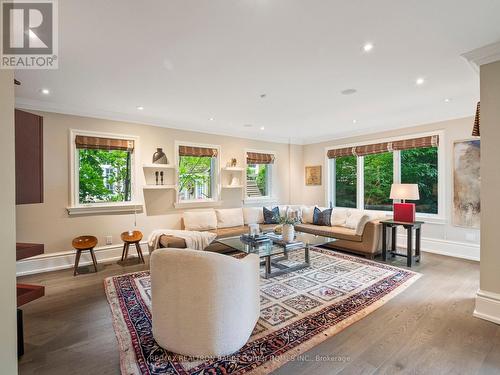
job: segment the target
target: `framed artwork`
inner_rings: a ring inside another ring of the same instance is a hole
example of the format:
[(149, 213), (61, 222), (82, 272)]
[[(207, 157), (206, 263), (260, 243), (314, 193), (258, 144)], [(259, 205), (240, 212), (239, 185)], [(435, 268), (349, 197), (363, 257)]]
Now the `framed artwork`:
[(475, 139), (454, 142), (453, 150), (453, 206), (452, 219), (453, 225), (468, 228), (480, 228), (480, 140)]
[(322, 167), (323, 166), (320, 165), (316, 166), (306, 166), (305, 169), (305, 182), (307, 186), (321, 185), (322, 183)]

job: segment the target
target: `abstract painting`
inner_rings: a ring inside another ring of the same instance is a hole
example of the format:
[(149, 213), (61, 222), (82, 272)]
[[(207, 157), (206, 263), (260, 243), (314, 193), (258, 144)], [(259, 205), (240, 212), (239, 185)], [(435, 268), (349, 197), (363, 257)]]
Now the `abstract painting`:
[(453, 178), (453, 224), (457, 226), (471, 228), (480, 228), (480, 140), (470, 140), (455, 142), (453, 150), (454, 155)]

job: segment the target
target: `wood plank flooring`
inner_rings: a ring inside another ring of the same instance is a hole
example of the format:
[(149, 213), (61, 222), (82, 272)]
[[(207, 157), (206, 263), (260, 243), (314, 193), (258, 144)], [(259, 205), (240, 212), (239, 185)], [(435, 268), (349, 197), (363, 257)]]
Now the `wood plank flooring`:
[[(472, 317), (475, 294), (479, 286), (479, 263), (425, 253), (421, 264), (411, 269), (424, 274), (419, 280), (402, 293), (371, 314), (277, 370), (274, 374), (329, 374), (468, 374), (500, 374), (500, 326)], [(103, 287), (103, 279), (108, 276), (148, 269), (143, 265), (122, 266), (108, 263), (99, 273), (72, 276), (72, 269), (18, 278), (20, 282), (46, 285), (46, 297), (24, 306), (26, 353), (18, 364), (20, 375), (36, 374), (65, 375), (91, 374), (95, 375), (119, 374), (119, 356), (110, 313)], [(396, 260), (393, 265), (404, 267), (404, 260)]]

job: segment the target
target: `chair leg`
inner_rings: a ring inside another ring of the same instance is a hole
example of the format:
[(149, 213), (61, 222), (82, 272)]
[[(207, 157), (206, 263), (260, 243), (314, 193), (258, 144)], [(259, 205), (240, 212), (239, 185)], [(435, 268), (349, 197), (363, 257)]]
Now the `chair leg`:
[(125, 243), (125, 247), (124, 251), (125, 251), (124, 261), (127, 260), (128, 256), (128, 253), (130, 244), (127, 242)]
[(76, 250), (75, 262), (74, 269), (74, 276), (78, 275), (77, 274), (77, 271), (81, 254), (81, 250)]
[(90, 251), (91, 256), (95, 270), (96, 274), (98, 272), (97, 263), (97, 262), (94, 251), (93, 249), (89, 249)]
[(124, 261), (125, 256), (126, 244), (125, 242), (123, 245), (123, 246), (121, 258), (121, 261)]
[(137, 241), (135, 244), (137, 251), (138, 256), (140, 261), (143, 263), (145, 263), (144, 258), (142, 252), (142, 250), (139, 243)]

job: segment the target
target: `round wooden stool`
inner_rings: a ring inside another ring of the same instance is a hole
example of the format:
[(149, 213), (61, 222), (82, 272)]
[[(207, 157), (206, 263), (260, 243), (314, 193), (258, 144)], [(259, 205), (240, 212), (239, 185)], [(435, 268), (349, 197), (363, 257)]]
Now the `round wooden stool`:
[(129, 246), (134, 243), (135, 245), (140, 262), (145, 263), (141, 248), (139, 242), (143, 239), (143, 234), (139, 231), (129, 231), (121, 233), (121, 238), (124, 243), (122, 254), (121, 261), (125, 261), (128, 256)]
[(93, 249), (97, 245), (98, 241), (95, 236), (85, 235), (86, 236), (81, 236), (74, 238), (72, 242), (72, 246), (76, 249), (76, 253), (74, 269), (74, 276), (76, 276), (80, 258), (82, 250), (83, 251), (89, 250), (93, 263), (96, 272), (98, 271), (97, 266), (97, 261)]

